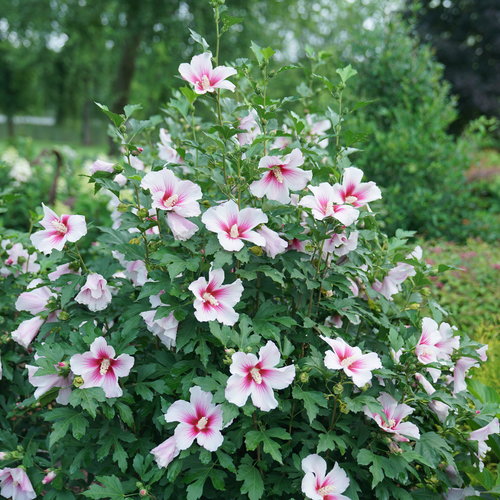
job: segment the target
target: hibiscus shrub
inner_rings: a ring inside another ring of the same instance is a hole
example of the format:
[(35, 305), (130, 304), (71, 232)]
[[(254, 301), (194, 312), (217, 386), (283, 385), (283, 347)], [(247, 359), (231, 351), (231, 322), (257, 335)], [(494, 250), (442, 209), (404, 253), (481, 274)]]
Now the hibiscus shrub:
[[(81, 215), (60, 215), (44, 204), (38, 212), (42, 217), (30, 236), (11, 232), (2, 235), (2, 344), (0, 494), (18, 499), (126, 498), (234, 498), (389, 499), (434, 498), (495, 490), (495, 478), (482, 462), (491, 446), (497, 452), (498, 405), (467, 390), (466, 371), (486, 360), (485, 348), (443, 321), (446, 313), (429, 295), (429, 277), (446, 268), (433, 269), (422, 261), (421, 250), (408, 247), (410, 233), (400, 231), (390, 240), (378, 229), (376, 212), (381, 190), (349, 162), (350, 149), (343, 146), (350, 110), (342, 106), (342, 93), (355, 72), (350, 66), (338, 70), (335, 82), (315, 75), (306, 97), (271, 97), (270, 84), (298, 66), (277, 67), (272, 49), (252, 45), (256, 60), (238, 59), (229, 67), (219, 65), (217, 47), (212, 56), (203, 37), (192, 35), (202, 52), (178, 68), (185, 82), (164, 108), (165, 118), (136, 119), (140, 106), (131, 105), (118, 115), (99, 105), (110, 120), (111, 133), (125, 153), (116, 163), (96, 162), (89, 182), (111, 199), (113, 225), (98, 227)], [(233, 23), (216, 1), (214, 8), (219, 35)], [(330, 94), (331, 107), (319, 113), (314, 100), (321, 91)], [(144, 169), (133, 160), (140, 156)]]

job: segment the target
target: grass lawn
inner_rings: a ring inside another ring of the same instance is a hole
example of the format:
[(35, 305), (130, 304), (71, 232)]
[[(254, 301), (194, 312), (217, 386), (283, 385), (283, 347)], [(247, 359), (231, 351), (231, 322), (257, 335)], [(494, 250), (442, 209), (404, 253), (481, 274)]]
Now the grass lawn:
[(494, 243), (488, 243), (477, 240), (469, 240), (466, 244), (460, 245), (449, 242), (425, 242), (424, 256), (428, 262), (434, 265), (443, 264), (451, 265), (457, 268), (442, 275), (434, 282), (433, 287), (439, 303), (450, 313), (449, 322), (457, 327), (461, 332), (465, 332), (478, 341), (488, 344), (488, 360), (481, 369), (476, 369), (474, 375), (485, 384), (500, 391), (500, 373), (498, 366), (500, 355), (500, 339), (498, 335), (500, 324), (499, 292), (500, 274), (500, 247)]

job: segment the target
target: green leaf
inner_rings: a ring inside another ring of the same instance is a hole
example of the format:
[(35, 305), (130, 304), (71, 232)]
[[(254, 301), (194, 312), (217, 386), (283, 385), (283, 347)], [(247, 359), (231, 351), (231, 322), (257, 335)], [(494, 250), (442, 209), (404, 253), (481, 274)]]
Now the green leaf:
[(342, 81), (345, 84), (349, 79), (357, 74), (357, 71), (349, 64), (348, 66), (336, 70), (337, 74), (339, 74)]
[(206, 51), (209, 47), (209, 45), (205, 39), (199, 34), (193, 30), (189, 28), (190, 34), (190, 38), (202, 46), (203, 51)]
[(308, 416), (310, 424), (314, 421), (318, 413), (319, 413), (320, 407), (324, 408), (328, 408), (328, 403), (323, 394), (323, 393), (315, 391), (303, 391), (299, 386), (294, 386), (292, 391), (292, 395), (294, 399), (302, 400)]
[(78, 440), (84, 436), (88, 425), (87, 419), (78, 411), (68, 408), (56, 408), (44, 416), (44, 420), (54, 422), (53, 429), (49, 438), (49, 448), (53, 446), (58, 441), (64, 437), (71, 427), (73, 437)]
[(107, 106), (96, 102), (95, 103), (101, 110), (113, 123), (117, 128), (121, 126), (124, 122), (125, 121), (125, 117), (119, 114), (118, 114), (111, 112)]
[(120, 499), (126, 497), (120, 480), (116, 476), (112, 475), (113, 476), (97, 476), (96, 481), (102, 485), (92, 484), (87, 491), (83, 492), (83, 496), (94, 499)]
[(131, 117), (135, 112), (140, 110), (143, 109), (143, 106), (139, 104), (129, 104), (124, 106), (124, 112), (127, 119)]
[(240, 465), (236, 477), (238, 481), (244, 481), (240, 491), (243, 494), (247, 494), (250, 500), (258, 500), (262, 498), (264, 491), (264, 484), (259, 470), (249, 463), (251, 459)]
[(187, 497), (186, 495), (187, 500), (197, 500), (202, 497), (204, 485), (207, 477), (205, 474), (205, 476), (198, 479), (187, 487)]
[(134, 420), (132, 411), (129, 406), (119, 401), (117, 401), (115, 405), (117, 407), (120, 417), (124, 423), (130, 427), (133, 427), (134, 423)]
[(186, 86), (180, 88), (181, 93), (186, 97), (190, 104), (193, 104), (196, 100), (198, 96), (192, 89)]
[(381, 459), (383, 458), (376, 455), (367, 449), (361, 449), (357, 456), (357, 460), (358, 464), (363, 465), (367, 465), (372, 464), (369, 469), (372, 474), (372, 489), (383, 480), (385, 476), (381, 464)]
[(106, 401), (106, 397), (102, 388), (98, 387), (93, 388), (81, 389), (72, 390), (69, 403), (72, 407), (80, 406), (90, 414), (94, 419), (97, 413), (96, 411), (98, 403)]

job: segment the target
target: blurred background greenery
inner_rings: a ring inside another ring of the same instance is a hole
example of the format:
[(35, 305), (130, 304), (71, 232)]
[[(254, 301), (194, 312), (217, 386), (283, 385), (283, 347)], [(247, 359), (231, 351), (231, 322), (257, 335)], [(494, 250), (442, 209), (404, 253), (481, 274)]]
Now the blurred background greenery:
[[(323, 62), (321, 73), (334, 77), (336, 68), (350, 64), (359, 72), (350, 87), (347, 105), (362, 100), (367, 103), (351, 117), (350, 127), (357, 132), (353, 143), (361, 152), (353, 156), (354, 162), (384, 189), (381, 218), (389, 234), (399, 227), (417, 231), (427, 249), (442, 249), (429, 257), (462, 268), (435, 286), (456, 324), (486, 342), (496, 341), (499, 258), (497, 243), (500, 232), (500, 134), (496, 123), (500, 115), (500, 1), (489, 0), (226, 0), (229, 15), (241, 18), (225, 36), (220, 59), (228, 63), (238, 57), (251, 57), (250, 40), (275, 49), (277, 64), (302, 63), (308, 68), (308, 54), (317, 53)], [(120, 113), (126, 103), (142, 103), (144, 117), (159, 113), (174, 87), (179, 87), (177, 67), (198, 51), (188, 34), (188, 27), (203, 35), (211, 43), (214, 37), (209, 0), (0, 0), (0, 154), (5, 169), (7, 146), (31, 163), (39, 181), (23, 188), (27, 199), (50, 201), (50, 189), (60, 160), (65, 168), (57, 201), (88, 214), (104, 213), (103, 204), (90, 203), (90, 197), (78, 195), (81, 182), (75, 175), (84, 163), (108, 152), (106, 120), (94, 104), (95, 100)], [(306, 93), (303, 70), (296, 70), (273, 80), (272, 94)], [(20, 212), (3, 218), (0, 226), (29, 229), (29, 216)], [(485, 379), (495, 376), (492, 363)], [(5, 176), (0, 176), (0, 193), (5, 183)], [(321, 102), (315, 113), (329, 104)]]

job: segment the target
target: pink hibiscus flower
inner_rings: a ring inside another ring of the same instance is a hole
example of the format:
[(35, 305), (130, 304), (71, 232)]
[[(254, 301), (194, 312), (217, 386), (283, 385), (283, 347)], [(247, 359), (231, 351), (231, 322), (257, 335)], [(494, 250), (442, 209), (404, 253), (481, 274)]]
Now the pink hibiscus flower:
[(365, 183), (361, 182), (363, 175), (363, 171), (355, 167), (349, 167), (344, 170), (342, 184), (335, 184), (334, 188), (339, 195), (343, 203), (350, 204), (356, 207), (361, 207), (372, 201), (382, 198), (381, 191), (373, 181)]
[(235, 69), (227, 66), (220, 66), (213, 68), (211, 60), (212, 55), (209, 51), (199, 55), (193, 56), (190, 64), (186, 63), (181, 63), (178, 69), (183, 79), (194, 85), (194, 91), (198, 94), (204, 94), (208, 92), (214, 93), (216, 89), (226, 89), (231, 91), (235, 91), (235, 85), (225, 79), (237, 73)]
[(240, 407), (244, 406), (250, 395), (252, 399), (252, 403), (263, 411), (269, 411), (277, 407), (278, 403), (274, 396), (273, 389), (284, 389), (291, 384), (295, 376), (295, 365), (290, 365), (280, 368), (275, 368), (280, 361), (280, 353), (277, 347), (272, 341), (268, 341), (266, 345), (259, 350), (259, 358), (253, 353), (236, 352), (232, 356), (232, 363), (230, 367), (231, 377), (229, 377), (225, 391), (225, 396), (228, 401)]
[(491, 449), (486, 443), (486, 442), (491, 434), (498, 434), (500, 431), (499, 419), (496, 417), (485, 426), (474, 431), (470, 432), (469, 440), (474, 440), (478, 442), (478, 452), (477, 456), (481, 461), (486, 456), (487, 452)]
[(354, 223), (357, 219), (359, 215), (358, 211), (352, 206), (344, 203), (336, 190), (328, 183), (324, 182), (317, 186), (308, 186), (313, 195), (308, 195), (302, 198), (299, 204), (312, 209), (312, 215), (317, 220), (322, 220), (328, 217), (332, 217), (341, 222), (344, 226), (348, 226)]
[(288, 242), (280, 237), (278, 233), (272, 230), (268, 226), (263, 225), (256, 232), (265, 239), (264, 252), (265, 250), (266, 255), (274, 259), (277, 255), (282, 253), (286, 251), (288, 246)]
[(387, 300), (392, 301), (392, 296), (398, 293), (402, 290), (402, 284), (407, 278), (416, 274), (415, 268), (409, 264), (399, 262), (395, 267), (390, 270), (382, 282), (377, 280), (373, 283), (372, 288), (384, 296)]
[(317, 454), (312, 454), (302, 459), (302, 468), (305, 473), (302, 483), (302, 491), (306, 497), (315, 500), (349, 500), (349, 498), (341, 494), (348, 488), (350, 482), (348, 477), (344, 470), (340, 468), (336, 462), (332, 470), (327, 474), (327, 465), (325, 460)]
[(260, 224), (266, 223), (268, 220), (267, 216), (259, 209), (251, 208), (246, 208), (239, 210), (237, 205), (232, 199), (217, 206), (209, 208), (203, 215), (201, 220), (205, 225), (208, 230), (216, 233), (219, 241), (223, 248), (228, 251), (238, 251), (242, 249), (244, 245), (243, 240), (250, 241), (256, 245), (264, 247), (266, 243), (265, 239), (255, 231), (253, 229)]
[(31, 241), (36, 249), (46, 254), (50, 254), (54, 250), (62, 250), (66, 242), (76, 242), (87, 233), (87, 228), (84, 216), (78, 215), (62, 215), (59, 217), (49, 208), (42, 203), (44, 216), (40, 223), (45, 229), (31, 235)]
[(447, 323), (442, 323), (439, 325), (432, 319), (427, 317), (422, 320), (422, 334), (415, 348), (415, 352), (419, 361), (424, 364), (435, 362), (440, 359), (449, 360), (453, 351), (459, 348), (459, 336), (453, 336), (454, 328)]
[(84, 383), (80, 388), (102, 387), (107, 398), (119, 397), (124, 393), (118, 383), (118, 378), (127, 376), (134, 364), (134, 358), (127, 354), (122, 354), (115, 358), (115, 351), (113, 347), (108, 345), (104, 337), (98, 337), (92, 343), (88, 352), (73, 355), (70, 360), (70, 367), (74, 374), (79, 375), (83, 378)]
[(358, 243), (359, 231), (351, 231), (348, 237), (345, 231), (341, 233), (335, 233), (331, 235), (329, 239), (326, 240), (323, 246), (323, 258), (327, 257), (329, 253), (332, 253), (339, 257), (346, 255), (357, 248)]
[[(306, 117), (306, 121), (310, 129), (306, 139), (310, 142), (313, 142), (317, 140), (317, 138), (323, 136), (325, 132), (331, 128), (331, 122), (327, 119), (315, 121), (317, 119), (309, 114)], [(316, 143), (322, 148), (326, 148), (329, 142), (328, 138), (324, 138)]]
[(173, 212), (183, 217), (197, 217), (201, 212), (198, 200), (202, 198), (202, 193), (200, 187), (191, 181), (178, 179), (173, 172), (166, 168), (162, 169), (163, 170), (150, 172), (144, 176), (141, 182), (141, 187), (150, 191), (152, 195), (152, 207), (169, 212)]
[(195, 316), (200, 322), (211, 321), (218, 321), (223, 324), (230, 326), (234, 325), (238, 319), (239, 315), (234, 311), (233, 307), (239, 302), (243, 289), (242, 283), (239, 278), (230, 284), (223, 285), (224, 277), (224, 271), (220, 269), (209, 270), (209, 277), (208, 281), (202, 277), (190, 284), (188, 288), (195, 296), (194, 306), (195, 308)]
[(161, 128), (159, 132), (160, 141), (157, 145), (158, 149), (158, 157), (167, 163), (173, 163), (177, 164), (182, 163), (182, 159), (175, 149), (173, 148), (173, 144), (171, 136), (165, 128)]
[(44, 324), (45, 320), (37, 315), (32, 318), (24, 321), (20, 323), (16, 330), (12, 331), (11, 336), (13, 341), (14, 341), (27, 349), (33, 340), (38, 334), (42, 325)]
[(371, 418), (386, 432), (394, 434), (394, 440), (408, 442), (409, 440), (405, 435), (419, 440), (420, 435), (418, 427), (414, 424), (409, 422), (402, 422), (402, 419), (414, 412), (414, 409), (405, 404), (398, 404), (394, 398), (383, 391), (377, 400), (382, 404), (384, 418), (377, 413), (371, 412), (368, 407), (363, 408), (365, 415)]
[(156, 462), (159, 468), (167, 467), (172, 461), (175, 458), (179, 455), (180, 451), (177, 445), (175, 437), (176, 436), (172, 436), (153, 449), (150, 453), (154, 455)]
[(39, 279), (35, 279), (30, 282), (28, 286), (28, 291), (21, 293), (17, 299), (15, 305), (16, 311), (26, 311), (34, 315), (47, 310), (47, 306), (50, 299), (55, 296), (47, 286), (35, 288), (38, 285), (43, 281)]
[(75, 301), (79, 303), (87, 306), (89, 310), (94, 312), (104, 310), (111, 302), (112, 298), (110, 288), (108, 287), (106, 279), (98, 273), (92, 273), (88, 275), (86, 282), (79, 292), (75, 297)]
[(208, 450), (213, 451), (217, 450), (224, 440), (221, 431), (223, 424), (223, 415), (221, 405), (212, 405), (212, 394), (202, 391), (200, 387), (196, 386), (190, 389), (190, 402), (180, 400), (173, 403), (170, 407), (165, 415), (166, 422), (179, 422), (174, 433), (176, 446), (180, 451), (189, 448), (196, 438), (197, 443)]
[[(429, 404), (429, 408), (436, 414), (441, 422), (445, 421), (449, 413), (450, 407), (446, 404), (440, 401), (431, 401)], [(420, 384), (424, 390), (428, 395), (432, 395), (435, 391), (435, 389), (429, 381), (420, 373), (416, 373), (415, 377)]]
[(238, 129), (246, 131), (245, 132), (237, 134), (237, 139), (240, 146), (251, 144), (254, 140), (261, 132), (260, 128), (257, 121), (258, 117), (256, 111), (252, 109), (247, 115), (239, 120)]
[(24, 469), (20, 467), (14, 468), (6, 468), (0, 469), (0, 494), (7, 499), (11, 498), (13, 500), (30, 500), (35, 499), (37, 495), (34, 490), (31, 482)]
[(269, 199), (278, 201), (282, 203), (288, 203), (291, 201), (289, 191), (295, 191), (304, 189), (307, 184), (312, 178), (312, 172), (303, 170), (299, 168), (304, 162), (304, 158), (300, 150), (296, 148), (289, 154), (283, 157), (273, 156), (266, 156), (262, 158), (259, 163), (259, 168), (268, 170), (261, 179), (252, 183), (249, 187), (251, 193), (256, 197), (261, 198), (265, 196)]
[(37, 273), (40, 269), (40, 264), (36, 263), (37, 257), (36, 253), (30, 255), (21, 243), (15, 243), (9, 247), (11, 241), (7, 240), (4, 240), (0, 243), (2, 248), (6, 249), (7, 259), (4, 261), (5, 267), (0, 268), (0, 275), (7, 276), (14, 272), (16, 277), (19, 273), (18, 269), (12, 269), (16, 266), (20, 267), (21, 273)]
[[(26, 369), (28, 370), (28, 380), (36, 389), (33, 396), (38, 399), (53, 388), (58, 388), (60, 389), (56, 398), (56, 402), (63, 405), (67, 405), (70, 399), (73, 376), (69, 373), (66, 377), (60, 373), (41, 375), (37, 375), (40, 366), (26, 365)], [(39, 359), (39, 356), (35, 355), (35, 359)], [(66, 366), (64, 363), (62, 365)]]
[(325, 366), (332, 370), (343, 370), (346, 375), (352, 379), (354, 384), (358, 387), (362, 387), (371, 381), (373, 370), (382, 368), (382, 364), (377, 354), (373, 352), (362, 354), (360, 347), (351, 347), (342, 338), (332, 339), (322, 336), (320, 337), (331, 346), (333, 350), (326, 351), (324, 361)]

